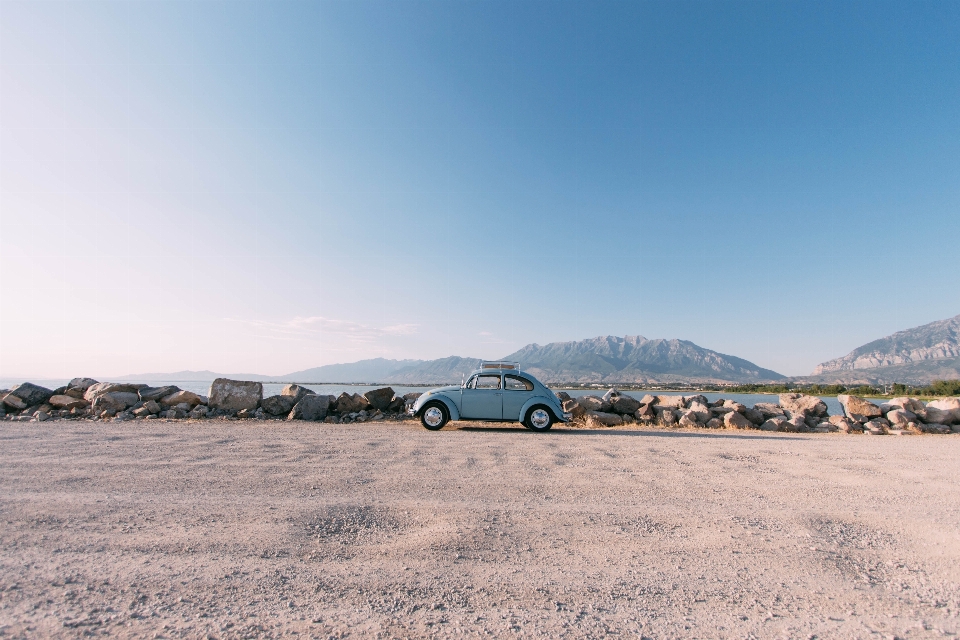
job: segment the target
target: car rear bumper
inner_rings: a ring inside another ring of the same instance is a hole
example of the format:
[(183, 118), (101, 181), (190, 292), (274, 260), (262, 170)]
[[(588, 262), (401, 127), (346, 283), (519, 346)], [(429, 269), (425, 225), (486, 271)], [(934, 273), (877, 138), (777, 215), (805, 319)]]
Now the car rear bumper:
[(564, 422), (568, 422), (572, 420), (573, 418), (573, 414), (569, 412), (564, 412), (562, 415), (562, 419)]

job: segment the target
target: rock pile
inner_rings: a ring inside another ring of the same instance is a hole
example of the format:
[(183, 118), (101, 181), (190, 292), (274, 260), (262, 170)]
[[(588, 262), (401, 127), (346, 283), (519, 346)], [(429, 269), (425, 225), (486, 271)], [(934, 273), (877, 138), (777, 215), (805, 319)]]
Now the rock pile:
[(654, 425), (707, 428), (750, 429), (784, 432), (835, 432), (879, 434), (896, 433), (960, 433), (960, 399), (952, 398), (924, 403), (914, 398), (897, 398), (878, 405), (855, 396), (837, 396), (844, 409), (844, 416), (830, 416), (826, 405), (819, 397), (795, 393), (780, 394), (777, 403), (757, 403), (751, 408), (730, 399), (721, 399), (711, 402), (703, 395), (679, 396), (663, 396), (645, 395), (640, 401), (612, 389), (602, 396), (588, 395), (572, 398), (564, 392), (558, 393), (565, 410), (587, 426), (606, 427), (637, 423)]
[(200, 419), (204, 418), (298, 420), (340, 423), (375, 421), (405, 418), (405, 411), (421, 394), (413, 393), (398, 398), (389, 386), (362, 394), (320, 395), (309, 389), (295, 384), (285, 386), (281, 394), (264, 398), (262, 384), (258, 382), (237, 381), (221, 378), (213, 381), (207, 397), (173, 386), (152, 387), (142, 384), (99, 382), (89, 378), (75, 378), (66, 386), (52, 390), (27, 382), (8, 390), (0, 390), (0, 416), (7, 420), (42, 421), (53, 419), (131, 420), (140, 419)]

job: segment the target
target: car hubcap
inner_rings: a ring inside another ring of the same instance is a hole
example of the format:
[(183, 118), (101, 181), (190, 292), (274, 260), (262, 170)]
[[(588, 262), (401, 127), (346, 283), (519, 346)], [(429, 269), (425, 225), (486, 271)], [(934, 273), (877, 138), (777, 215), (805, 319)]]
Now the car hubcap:
[(424, 421), (430, 426), (437, 426), (441, 424), (443, 417), (442, 411), (436, 407), (429, 407), (424, 414)]
[(549, 414), (544, 409), (536, 409), (531, 415), (530, 419), (533, 426), (537, 428), (544, 428), (549, 424), (550, 418)]

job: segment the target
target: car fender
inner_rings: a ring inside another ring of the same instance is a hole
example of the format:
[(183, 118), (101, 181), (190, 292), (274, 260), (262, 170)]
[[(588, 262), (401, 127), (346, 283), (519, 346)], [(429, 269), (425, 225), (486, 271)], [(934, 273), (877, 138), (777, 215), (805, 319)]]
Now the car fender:
[(558, 408), (556, 402), (552, 402), (551, 399), (545, 396), (534, 396), (527, 401), (522, 407), (520, 413), (521, 422), (525, 418), (530, 408), (536, 405), (544, 405), (548, 407), (554, 415), (554, 418), (558, 421), (563, 422), (564, 420), (562, 407)]
[(459, 410), (456, 403), (452, 399), (445, 395), (441, 394), (437, 394), (426, 397), (420, 407), (416, 407), (415, 414), (418, 418), (421, 414), (424, 406), (430, 402), (435, 401), (440, 401), (445, 405), (448, 411), (451, 421), (459, 421), (460, 417)]

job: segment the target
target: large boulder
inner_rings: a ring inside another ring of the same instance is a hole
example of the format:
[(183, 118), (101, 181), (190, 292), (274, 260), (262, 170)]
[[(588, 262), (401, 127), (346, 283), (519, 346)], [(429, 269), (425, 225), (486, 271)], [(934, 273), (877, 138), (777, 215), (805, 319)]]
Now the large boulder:
[(699, 427), (705, 425), (707, 421), (702, 421), (700, 420), (697, 412), (690, 410), (684, 410), (678, 421), (679, 426), (684, 427)]
[(896, 409), (886, 413), (886, 419), (895, 427), (901, 429), (907, 429), (910, 422), (915, 422), (917, 417), (915, 413), (902, 409)]
[(292, 397), (294, 405), (298, 403), (304, 396), (316, 393), (313, 391), (300, 385), (294, 384), (289, 384), (284, 387), (281, 392), (281, 395)]
[(365, 397), (358, 394), (351, 395), (344, 392), (336, 399), (336, 410), (342, 415), (353, 413), (357, 413), (370, 407), (369, 403)]
[(619, 426), (623, 424), (623, 419), (619, 415), (611, 413), (595, 411), (588, 411), (586, 414), (586, 420), (589, 425), (612, 427), (613, 426)]
[(747, 407), (740, 403), (733, 400), (728, 399), (722, 403), (721, 407), (725, 409), (729, 409), (741, 413), (746, 413)]
[(697, 422), (701, 424), (706, 424), (713, 416), (711, 411), (707, 404), (698, 400), (692, 400), (688, 406), (688, 412), (692, 412)]
[(946, 398), (929, 402), (926, 406), (927, 409), (933, 408), (948, 412), (953, 415), (953, 421), (960, 423), (960, 398)]
[(774, 403), (758, 403), (754, 405), (754, 409), (760, 412), (765, 419), (769, 419), (775, 417), (784, 417), (784, 410), (778, 405)]
[(683, 397), (685, 407), (690, 408), (691, 404), (697, 402), (706, 406), (709, 406), (709, 400), (704, 396), (700, 394), (695, 395), (687, 396)]
[(577, 403), (581, 405), (586, 411), (599, 411), (604, 405), (604, 401), (601, 397), (593, 395), (586, 395), (576, 398)]
[(779, 405), (786, 410), (795, 415), (797, 414), (805, 417), (814, 416), (824, 416), (827, 412), (827, 406), (819, 397), (810, 395), (795, 393), (785, 393), (779, 395)]
[(676, 413), (671, 409), (667, 408), (657, 413), (658, 418), (664, 425), (669, 426), (676, 424), (677, 420)]
[(9, 393), (4, 394), (3, 401), (4, 408), (16, 411), (21, 411), (27, 408), (29, 405), (16, 395), (8, 392)]
[(765, 431), (787, 431), (789, 423), (787, 419), (782, 416), (775, 416), (768, 419), (762, 424), (758, 428)]
[(306, 394), (292, 409), (286, 419), (291, 420), (320, 421), (326, 419), (329, 403), (329, 396), (325, 395), (311, 394)]
[(60, 410), (67, 410), (84, 408), (89, 405), (85, 400), (66, 395), (54, 395), (47, 402), (54, 408)]
[(71, 380), (67, 385), (68, 389), (77, 390), (83, 392), (87, 390), (91, 386), (98, 384), (98, 381), (91, 378), (78, 377)]
[(289, 414), (293, 408), (297, 403), (294, 395), (283, 395), (282, 394), (268, 397), (263, 399), (260, 404), (265, 413), (276, 416)]
[(106, 411), (117, 413), (135, 405), (140, 401), (138, 393), (132, 392), (115, 391), (117, 392), (109, 392), (97, 395), (92, 402), (92, 406), (97, 412)]
[(681, 408), (685, 407), (684, 397), (675, 395), (664, 395), (658, 397), (657, 405), (662, 407), (677, 408)]
[(927, 404), (925, 409), (917, 414), (925, 423), (932, 424), (941, 424), (948, 425), (954, 423), (954, 416), (952, 411), (947, 410), (943, 410), (933, 406), (933, 402)]
[(27, 382), (15, 386), (9, 391), (24, 402), (29, 406), (45, 404), (54, 394), (53, 391), (44, 387)]
[(754, 425), (759, 426), (763, 423), (766, 419), (762, 412), (754, 408), (747, 408), (743, 413), (744, 417), (751, 421)]
[(572, 414), (573, 419), (577, 420), (583, 418), (587, 411), (575, 400), (569, 399), (564, 401), (562, 406), (564, 411)]
[(861, 424), (844, 416), (830, 416), (829, 423), (837, 427), (840, 432), (849, 433), (861, 433), (863, 429)]
[(366, 392), (363, 396), (373, 408), (382, 411), (387, 411), (395, 395), (394, 390), (390, 387), (386, 387)]
[(917, 411), (925, 408), (924, 403), (918, 399), (909, 397), (898, 397), (892, 399), (885, 404), (901, 408), (916, 413)]
[(611, 408), (612, 412), (623, 415), (630, 415), (635, 413), (640, 408), (641, 404), (639, 401), (628, 395), (619, 395), (611, 401)]
[(742, 414), (736, 411), (732, 411), (725, 414), (723, 420), (724, 424), (727, 428), (738, 429), (756, 428), (754, 424)]
[(640, 400), (641, 404), (649, 405), (651, 406), (655, 405), (659, 403), (658, 397), (650, 394), (645, 394)]
[(142, 401), (159, 401), (163, 398), (182, 390), (174, 385), (167, 385), (169, 386), (151, 387), (149, 386), (139, 389), (139, 394)]
[(262, 399), (262, 382), (238, 381), (219, 378), (211, 383), (208, 402), (208, 408), (224, 411), (236, 412), (246, 409), (252, 411), (256, 409)]
[(878, 405), (875, 404), (856, 396), (840, 394), (837, 398), (844, 410), (846, 416), (865, 423), (870, 418), (880, 417), (882, 413)]
[(148, 386), (141, 384), (117, 383), (104, 382), (95, 384), (88, 387), (84, 394), (84, 399), (92, 403), (98, 396), (108, 393), (137, 393), (139, 399), (139, 390)]
[(172, 407), (181, 404), (186, 404), (190, 405), (190, 411), (194, 407), (201, 404), (206, 404), (201, 396), (189, 391), (180, 390), (160, 399), (159, 404), (163, 407)]

